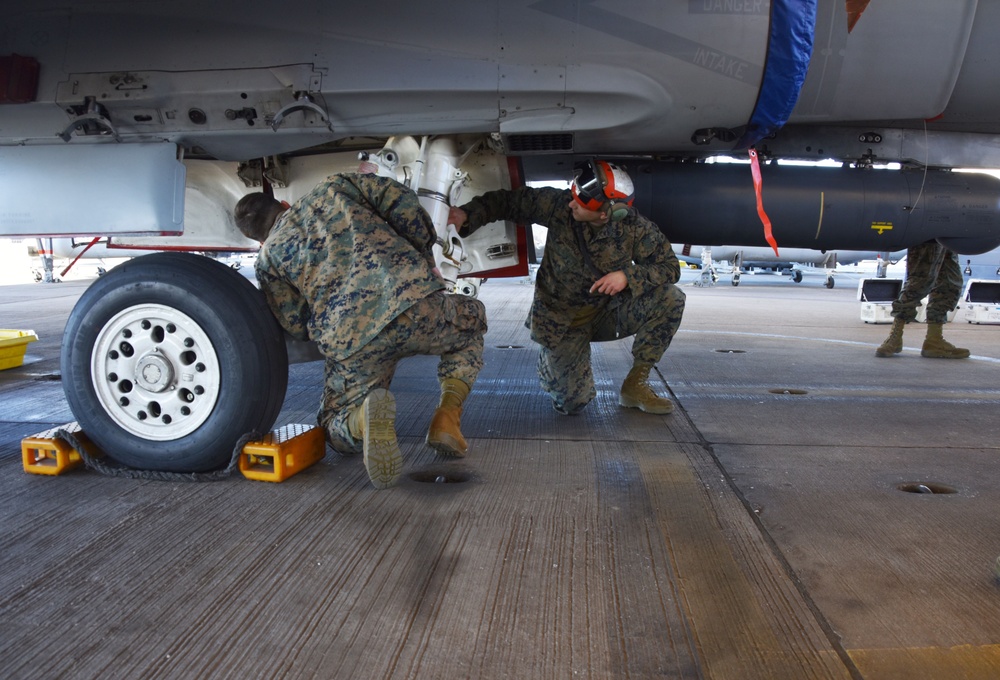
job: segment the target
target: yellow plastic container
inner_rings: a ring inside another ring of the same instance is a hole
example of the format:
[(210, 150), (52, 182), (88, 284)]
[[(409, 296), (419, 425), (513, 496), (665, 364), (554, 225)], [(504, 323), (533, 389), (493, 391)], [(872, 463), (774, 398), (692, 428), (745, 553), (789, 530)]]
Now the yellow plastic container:
[(0, 370), (21, 366), (24, 359), (27, 344), (38, 340), (33, 330), (22, 330), (0, 329)]
[(325, 439), (323, 430), (314, 425), (292, 424), (274, 430), (259, 441), (247, 443), (243, 448), (239, 461), (239, 469), (247, 479), (260, 481), (281, 482), (316, 463), (325, 456)]

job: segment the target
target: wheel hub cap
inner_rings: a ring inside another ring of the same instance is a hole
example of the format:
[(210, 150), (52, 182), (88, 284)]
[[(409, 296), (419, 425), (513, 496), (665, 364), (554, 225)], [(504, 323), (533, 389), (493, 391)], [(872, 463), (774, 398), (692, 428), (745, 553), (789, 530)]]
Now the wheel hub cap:
[(154, 353), (145, 356), (138, 361), (135, 377), (136, 384), (148, 391), (157, 393), (162, 392), (173, 382), (174, 372), (168, 360), (158, 354)]
[(97, 398), (107, 414), (124, 430), (143, 439), (161, 441), (175, 440), (194, 432), (206, 422), (213, 412), (221, 390), (221, 369), (218, 355), (207, 333), (195, 320), (175, 308), (158, 304), (141, 304), (124, 309), (107, 322), (96, 338), (91, 359), (91, 374)]

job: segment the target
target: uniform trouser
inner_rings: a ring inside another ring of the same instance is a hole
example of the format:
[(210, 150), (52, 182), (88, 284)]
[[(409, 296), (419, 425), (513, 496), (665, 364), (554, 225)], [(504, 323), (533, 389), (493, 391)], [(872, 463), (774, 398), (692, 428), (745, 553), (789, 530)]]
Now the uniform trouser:
[(342, 360), (327, 359), (324, 393), (318, 419), (332, 448), (342, 453), (361, 453), (362, 442), (353, 438), (348, 431), (347, 420), (351, 411), (362, 403), (372, 389), (389, 387), (398, 363), (402, 358), (418, 355), (439, 355), (438, 379), (457, 378), (472, 387), (483, 364), (483, 336), (487, 329), (485, 309), (480, 301), (466, 296), (437, 292), (420, 301), (398, 316), (358, 352)]
[(617, 305), (605, 308), (592, 320), (582, 325), (570, 327), (555, 347), (539, 347), (538, 371), (541, 388), (551, 396), (555, 409), (567, 414), (578, 413), (597, 395), (591, 365), (590, 343), (614, 340), (634, 335), (632, 354), (635, 362), (653, 364), (659, 361), (680, 326), (686, 295), (674, 284), (664, 284), (638, 297), (621, 294)]
[(906, 281), (899, 297), (892, 304), (892, 316), (909, 323), (915, 319), (920, 301), (926, 296), (929, 296), (926, 312), (928, 323), (945, 323), (947, 314), (954, 310), (961, 296), (963, 278), (957, 255), (935, 241), (929, 241), (907, 249)]

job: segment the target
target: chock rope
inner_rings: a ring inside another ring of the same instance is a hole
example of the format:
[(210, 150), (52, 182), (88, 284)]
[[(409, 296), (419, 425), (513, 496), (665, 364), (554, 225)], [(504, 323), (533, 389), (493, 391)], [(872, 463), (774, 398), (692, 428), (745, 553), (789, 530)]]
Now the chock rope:
[(91, 455), (72, 433), (64, 429), (60, 429), (55, 432), (55, 437), (64, 441), (79, 453), (86, 467), (106, 476), (163, 481), (205, 482), (219, 481), (229, 477), (237, 469), (244, 446), (249, 442), (262, 439), (262, 435), (254, 430), (240, 437), (234, 449), (229, 462), (225, 468), (208, 472), (192, 472), (188, 473), (146, 470), (137, 469), (118, 464), (109, 464)]

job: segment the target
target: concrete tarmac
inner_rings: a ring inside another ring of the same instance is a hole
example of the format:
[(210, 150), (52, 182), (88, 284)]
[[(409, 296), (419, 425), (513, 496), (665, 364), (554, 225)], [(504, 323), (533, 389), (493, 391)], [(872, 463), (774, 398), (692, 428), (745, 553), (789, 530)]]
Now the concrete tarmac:
[[(679, 408), (666, 417), (618, 407), (617, 390), (630, 364), (630, 339), (593, 346), (598, 396), (579, 417), (559, 416), (537, 386), (534, 347), (523, 325), (533, 290), (529, 280), (490, 280), (480, 289), (489, 317), (485, 367), (462, 416), (471, 451), (463, 461), (441, 459), (422, 442), (437, 396), (435, 357), (403, 361), (392, 385), (406, 470), (399, 486), (382, 492), (371, 488), (360, 458), (335, 454), (278, 485), (234, 476), (211, 484), (122, 479), (79, 468), (57, 477), (25, 474), (20, 457), (21, 438), (72, 421), (59, 380), (59, 348), (66, 317), (89, 280), (0, 287), (0, 327), (36, 330), (24, 366), (0, 372), (0, 676), (6, 678), (700, 678), (781, 680), (807, 678), (1000, 678), (1000, 465), (1000, 326), (966, 324), (960, 310), (944, 337), (973, 353), (967, 360), (926, 359), (918, 354), (925, 326), (908, 325), (899, 357), (874, 357), (889, 326), (861, 323), (856, 276), (840, 277), (832, 290), (818, 277), (744, 276), (740, 286), (695, 287), (695, 271), (681, 279), (688, 305), (680, 331), (653, 375), (658, 391), (670, 394)], [(293, 365), (281, 423), (313, 423), (322, 388), (322, 363)]]

